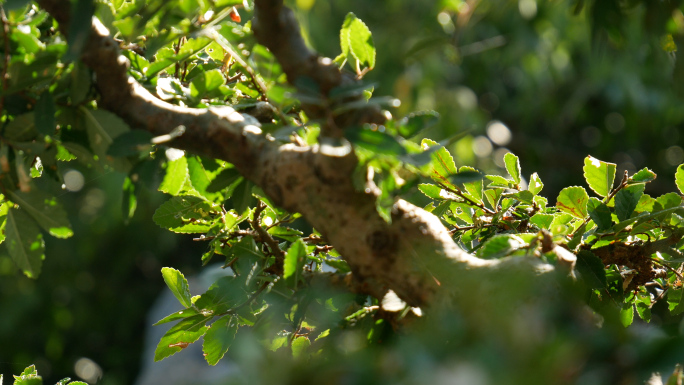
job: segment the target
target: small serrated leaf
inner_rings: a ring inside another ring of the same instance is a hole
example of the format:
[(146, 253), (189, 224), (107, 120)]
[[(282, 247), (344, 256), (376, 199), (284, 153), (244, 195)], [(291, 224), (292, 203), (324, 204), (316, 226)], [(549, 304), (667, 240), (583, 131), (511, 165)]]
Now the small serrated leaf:
[(41, 190), (34, 189), (28, 192), (16, 191), (10, 191), (8, 195), (11, 200), (22, 208), (27, 213), (36, 220), (39, 225), (53, 236), (59, 238), (69, 238), (74, 234), (66, 212), (56, 198)]
[(429, 198), (433, 199), (434, 200), (442, 200), (445, 198), (441, 196), (441, 191), (443, 190), (439, 187), (433, 184), (429, 184), (423, 183), (425, 184), (419, 184), (418, 187), (419, 191), (420, 191)]
[(160, 206), (155, 212), (153, 216), (154, 222), (161, 227), (165, 228), (178, 233), (202, 233), (207, 231), (212, 227), (214, 220), (214, 214), (218, 209), (213, 204), (199, 197), (191, 196), (182, 196), (178, 197), (174, 197)]
[(637, 172), (628, 179), (628, 184), (641, 183), (645, 183), (650, 182), (656, 179), (656, 174), (652, 171), (647, 168), (643, 168), (643, 169)]
[(530, 180), (528, 186), (528, 190), (533, 193), (531, 194), (537, 195), (543, 189), (544, 185), (536, 172), (530, 176)]
[(302, 241), (299, 239), (292, 244), (285, 255), (284, 268), (284, 273), (283, 277), (290, 286), (296, 286), (299, 276), (299, 274), (306, 260), (306, 247)]
[(182, 273), (174, 268), (164, 267), (161, 270), (164, 281), (174, 295), (184, 307), (188, 308), (192, 306), (188, 282)]
[(557, 199), (556, 207), (561, 211), (568, 213), (576, 218), (583, 219), (587, 216), (587, 204), (589, 200), (589, 196), (584, 188), (577, 186), (573, 186), (562, 189)]
[(294, 358), (302, 357), (306, 352), (311, 345), (310, 341), (306, 336), (302, 336), (294, 339), (292, 343), (292, 354)]
[(188, 178), (188, 166), (186, 156), (181, 156), (180, 158), (167, 162), (166, 167), (166, 172), (163, 180), (159, 187), (159, 191), (167, 193), (174, 196), (178, 195), (182, 190)]
[(516, 235), (510, 234), (498, 234), (488, 239), (478, 251), (478, 256), (490, 259), (502, 257), (509, 253), (524, 247), (526, 244), (523, 239)]
[(457, 174), (458, 172), (453, 158), (447, 149), (435, 142), (429, 139), (423, 139), (421, 142), (421, 146), (426, 150), (434, 146), (440, 146), (437, 150), (433, 151), (431, 155), (431, 160), (428, 167), (428, 176), (437, 182), (451, 185), (448, 179), (449, 175)]
[(208, 329), (205, 323), (213, 317), (201, 315), (190, 317), (181, 321), (166, 332), (155, 349), (154, 359), (155, 363), (180, 351), (192, 343), (196, 341), (205, 334)]
[(223, 357), (233, 342), (238, 329), (238, 324), (234, 316), (225, 316), (212, 323), (204, 338), (203, 347), (205, 358), (210, 365), (216, 365)]
[(375, 60), (376, 52), (371, 32), (367, 26), (360, 19), (350, 12), (345, 18), (341, 32), (341, 44), (343, 53), (348, 52), (361, 64), (365, 65), (371, 69), (375, 68)]
[(602, 197), (607, 197), (612, 188), (614, 181), (616, 170), (616, 164), (601, 161), (591, 156), (587, 156), (584, 161), (584, 165), (583, 170), (585, 179), (590, 188), (597, 194)]
[(591, 197), (588, 202), (587, 207), (588, 213), (590, 217), (594, 222), (597, 226), (599, 231), (607, 230), (611, 228), (613, 223), (612, 224), (611, 212), (607, 205), (603, 204), (598, 198)]
[(5, 231), (6, 239), (5, 243), (12, 259), (19, 268), (30, 278), (36, 278), (40, 273), (43, 261), (45, 257), (44, 252), (45, 248), (43, 238), (38, 227), (33, 219), (22, 210), (11, 208), (8, 212)]
[(521, 169), (518, 157), (512, 153), (509, 152), (504, 155), (504, 164), (507, 171), (512, 178), (516, 185), (520, 184), (521, 180)]
[(602, 289), (606, 287), (607, 283), (604, 265), (600, 258), (599, 258), (591, 252), (586, 250), (581, 250), (577, 255), (576, 267), (581, 276), (583, 282), (591, 289)]
[(677, 170), (675, 174), (675, 182), (677, 187), (680, 192), (680, 194), (684, 194), (684, 164), (682, 164), (677, 167)]
[(636, 184), (627, 186), (620, 190), (615, 196), (615, 212), (619, 220), (622, 221), (629, 219), (636, 207), (643, 193), (645, 186), (644, 184)]

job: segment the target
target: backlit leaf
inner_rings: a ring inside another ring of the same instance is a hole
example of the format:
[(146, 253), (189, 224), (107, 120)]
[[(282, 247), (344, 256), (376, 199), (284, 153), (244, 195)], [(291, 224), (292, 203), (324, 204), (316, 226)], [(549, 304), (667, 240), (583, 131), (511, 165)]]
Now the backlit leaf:
[(296, 286), (299, 275), (306, 259), (306, 247), (300, 238), (292, 244), (285, 255), (284, 268), (284, 273), (283, 278), (292, 286)]
[(679, 165), (675, 174), (675, 182), (677, 187), (681, 194), (684, 194), (684, 164), (680, 164), (682, 165)]
[(221, 210), (211, 203), (201, 198), (193, 196), (182, 196), (180, 197), (174, 197), (160, 206), (154, 213), (153, 218), (155, 223), (162, 227), (178, 233), (200, 233), (208, 231), (213, 224), (213, 214)]
[(35, 222), (28, 214), (21, 210), (11, 208), (8, 212), (5, 230), (6, 239), (5, 242), (10, 255), (17, 266), (30, 278), (36, 278), (40, 273), (43, 261), (45, 257), (44, 252), (45, 248), (42, 234)]
[(597, 194), (602, 197), (606, 197), (611, 191), (614, 181), (616, 170), (616, 164), (601, 161), (591, 156), (587, 156), (584, 161), (584, 168), (583, 166), (585, 180), (591, 189)]
[(166, 172), (163, 180), (159, 187), (160, 191), (176, 196), (181, 192), (188, 178), (188, 165), (186, 156), (181, 156), (180, 158), (167, 162), (166, 167)]
[(562, 211), (568, 213), (577, 218), (584, 219), (587, 215), (587, 205), (589, 198), (585, 189), (577, 186), (562, 189), (557, 199), (556, 207)]
[(507, 171), (512, 178), (515, 184), (520, 184), (521, 180), (521, 169), (518, 157), (512, 153), (509, 152), (504, 155), (504, 164)]
[(220, 359), (222, 359), (234, 340), (238, 329), (238, 324), (234, 316), (225, 316), (212, 323), (204, 338), (203, 347), (205, 358), (210, 365), (216, 365)]
[(164, 267), (161, 271), (165, 282), (174, 295), (184, 307), (188, 308), (192, 306), (188, 282), (181, 272), (175, 269), (168, 267)]
[(161, 339), (155, 350), (154, 361), (159, 361), (180, 351), (192, 343), (196, 341), (205, 334), (208, 329), (205, 323), (213, 317), (211, 316), (205, 316), (200, 314), (183, 320), (167, 331)]
[(33, 189), (29, 192), (13, 191), (9, 191), (9, 197), (13, 202), (17, 204), (27, 213), (44, 229), (57, 238), (68, 238), (72, 236), (73, 232), (66, 212), (56, 198), (41, 190)]

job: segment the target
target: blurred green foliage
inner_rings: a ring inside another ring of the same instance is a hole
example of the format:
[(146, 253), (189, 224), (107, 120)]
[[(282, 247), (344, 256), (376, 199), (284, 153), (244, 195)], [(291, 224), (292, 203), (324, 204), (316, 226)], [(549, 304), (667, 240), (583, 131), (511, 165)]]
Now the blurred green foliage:
[[(403, 104), (391, 113), (399, 118), (417, 110), (437, 110), (442, 119), (424, 134), (437, 141), (468, 132), (449, 147), (458, 165), (472, 165), (488, 173), (501, 174), (505, 167), (504, 154), (510, 150), (520, 157), (527, 170), (536, 170), (545, 184), (544, 196), (555, 197), (562, 187), (582, 183), (582, 161), (588, 153), (617, 165), (617, 174), (650, 166), (660, 177), (649, 186), (651, 195), (674, 190), (674, 170), (684, 159), (680, 130), (684, 116), (681, 99), (684, 74), (675, 54), (684, 30), (681, 2), (599, 1), (462, 1), (390, 0), (380, 3), (355, 0), (293, 0), (310, 44), (327, 57), (339, 55), (339, 29), (351, 10), (371, 29), (378, 54), (366, 80), (377, 84), (373, 94), (397, 96)], [(19, 275), (4, 249), (0, 254), (0, 372), (17, 373), (34, 362), (45, 378), (69, 376), (78, 357), (89, 357), (106, 369), (102, 384), (131, 384), (138, 368), (146, 310), (163, 286), (159, 268), (171, 265), (188, 274), (200, 266), (198, 257), (206, 248), (154, 226), (151, 215), (163, 200), (156, 192), (161, 177), (145, 189), (137, 189), (137, 212), (126, 226), (120, 212), (120, 191), (125, 175), (80, 168), (86, 182), (82, 191), (60, 194), (76, 236), (67, 240), (46, 238), (50, 255), (37, 282)], [(327, 360), (287, 367), (258, 348), (253, 336), (240, 334), (228, 355), (247, 372), (274, 379), (290, 378), (293, 384), (324, 382), (374, 383), (400, 380), (418, 382), (429, 376), (447, 381), (457, 378), (470, 383), (507, 383), (500, 366), (522, 364), (518, 379), (534, 384), (536, 378), (572, 376), (574, 369), (584, 364), (584, 383), (609, 383), (622, 373), (605, 371), (628, 367), (634, 382), (656, 369), (668, 371), (681, 356), (680, 318), (668, 318), (666, 308), (654, 308), (654, 321), (673, 339), (636, 341), (610, 323), (601, 333), (575, 319), (569, 309), (559, 308), (539, 316), (557, 321), (551, 330), (530, 332), (531, 325), (520, 325), (519, 341), (501, 341), (497, 335), (484, 335), (451, 311), (435, 315), (416, 333), (383, 350), (383, 344), (395, 341), (388, 325), (360, 315), (347, 330), (331, 337), (336, 347)], [(210, 86), (214, 68), (200, 66), (198, 70), (206, 70), (204, 89), (190, 88), (181, 100), (190, 106), (204, 107), (196, 96), (201, 92), (233, 92)], [(142, 32), (132, 17), (115, 25), (130, 37)], [(564, 367), (545, 367), (545, 373), (536, 372), (546, 362), (568, 362)], [(26, 107), (18, 103), (5, 106), (15, 115), (25, 111)], [(528, 351), (522, 341), (546, 337)], [(361, 349), (366, 340), (381, 342), (380, 347)], [(167, 35), (147, 44), (158, 49)], [(154, 72), (134, 72), (133, 76), (154, 76)], [(167, 51), (169, 63), (179, 59)], [(73, 68), (73, 79), (78, 80), (79, 68)], [(657, 351), (663, 360), (647, 356)], [(261, 372), (264, 365), (271, 365), (268, 373)], [(243, 86), (245, 94), (255, 91)], [(142, 66), (146, 59), (135, 57)]]

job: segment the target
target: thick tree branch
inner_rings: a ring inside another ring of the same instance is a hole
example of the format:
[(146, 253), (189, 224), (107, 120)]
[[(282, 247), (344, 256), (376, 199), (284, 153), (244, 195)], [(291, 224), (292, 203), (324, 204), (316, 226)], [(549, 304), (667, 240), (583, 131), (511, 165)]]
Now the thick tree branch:
[[(325, 155), (324, 146), (301, 147), (290, 144), (280, 145), (261, 133), (256, 120), (229, 107), (202, 109), (183, 108), (163, 102), (127, 75), (128, 62), (119, 52), (119, 47), (99, 21), (94, 20), (91, 35), (81, 60), (94, 71), (100, 95), (99, 106), (120, 115), (132, 128), (146, 130), (156, 135), (163, 135), (182, 125), (186, 127), (185, 134), (167, 143), (173, 147), (231, 162), (247, 178), (259, 185), (274, 203), (292, 212), (300, 212), (341, 254), (351, 267), (355, 278), (367, 293), (383, 293), (390, 288), (413, 307), (428, 304), (437, 290), (458, 291), (490, 279), (491, 273), (498, 271), (516, 275), (512, 270), (520, 270), (519, 277), (550, 271), (550, 267), (533, 258), (518, 258), (498, 260), (481, 260), (466, 253), (457, 247), (447, 230), (435, 216), (402, 200), (397, 201), (393, 208), (391, 225), (384, 221), (376, 211), (374, 194), (356, 191), (350, 178), (357, 162), (353, 152), (341, 157)], [(291, 83), (301, 76), (310, 76), (326, 91), (345, 83), (345, 78), (328, 60), (319, 58), (304, 45), (291, 12), (280, 1), (256, 0), (257, 19), (254, 27), (260, 41), (272, 50), (284, 68)], [(66, 0), (38, 0), (39, 4), (59, 22), (63, 32), (67, 30), (70, 2)]]

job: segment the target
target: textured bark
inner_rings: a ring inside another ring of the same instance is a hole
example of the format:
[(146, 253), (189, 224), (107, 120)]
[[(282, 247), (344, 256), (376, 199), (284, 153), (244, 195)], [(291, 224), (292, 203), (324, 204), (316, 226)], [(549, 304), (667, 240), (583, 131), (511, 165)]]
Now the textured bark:
[[(182, 125), (186, 127), (185, 133), (167, 144), (197, 154), (229, 161), (246, 177), (262, 188), (272, 201), (290, 212), (299, 212), (336, 248), (351, 267), (359, 288), (380, 298), (390, 288), (412, 306), (427, 305), (438, 290), (458, 291), (484, 280), (493, 272), (514, 269), (534, 274), (552, 269), (535, 258), (520, 258), (497, 260), (483, 260), (467, 254), (458, 247), (437, 217), (402, 200), (398, 200), (393, 208), (391, 225), (384, 221), (376, 211), (374, 190), (356, 191), (350, 178), (357, 162), (353, 152), (341, 157), (329, 156), (319, 145), (304, 147), (288, 144), (281, 145), (261, 133), (256, 120), (229, 107), (202, 109), (183, 108), (163, 102), (127, 75), (128, 61), (120, 54), (118, 44), (109, 37), (109, 33), (97, 20), (93, 20), (92, 33), (81, 60), (93, 70), (101, 97), (99, 106), (119, 115), (133, 128), (146, 130), (156, 135), (163, 135)], [(299, 78), (306, 76), (317, 81), (324, 95), (333, 88), (354, 81), (347, 75), (343, 74), (327, 59), (321, 58), (306, 47), (299, 33), (299, 28), (291, 11), (275, 0), (256, 0), (256, 18), (254, 28), (258, 40), (272, 51), (284, 69), (290, 82), (296, 85)], [(68, 29), (70, 1), (66, 0), (38, 0), (39, 4), (59, 22), (64, 32)], [(334, 117), (334, 124), (384, 119), (378, 111), (370, 108), (360, 114)], [(324, 117), (327, 112), (310, 109), (311, 113)]]

